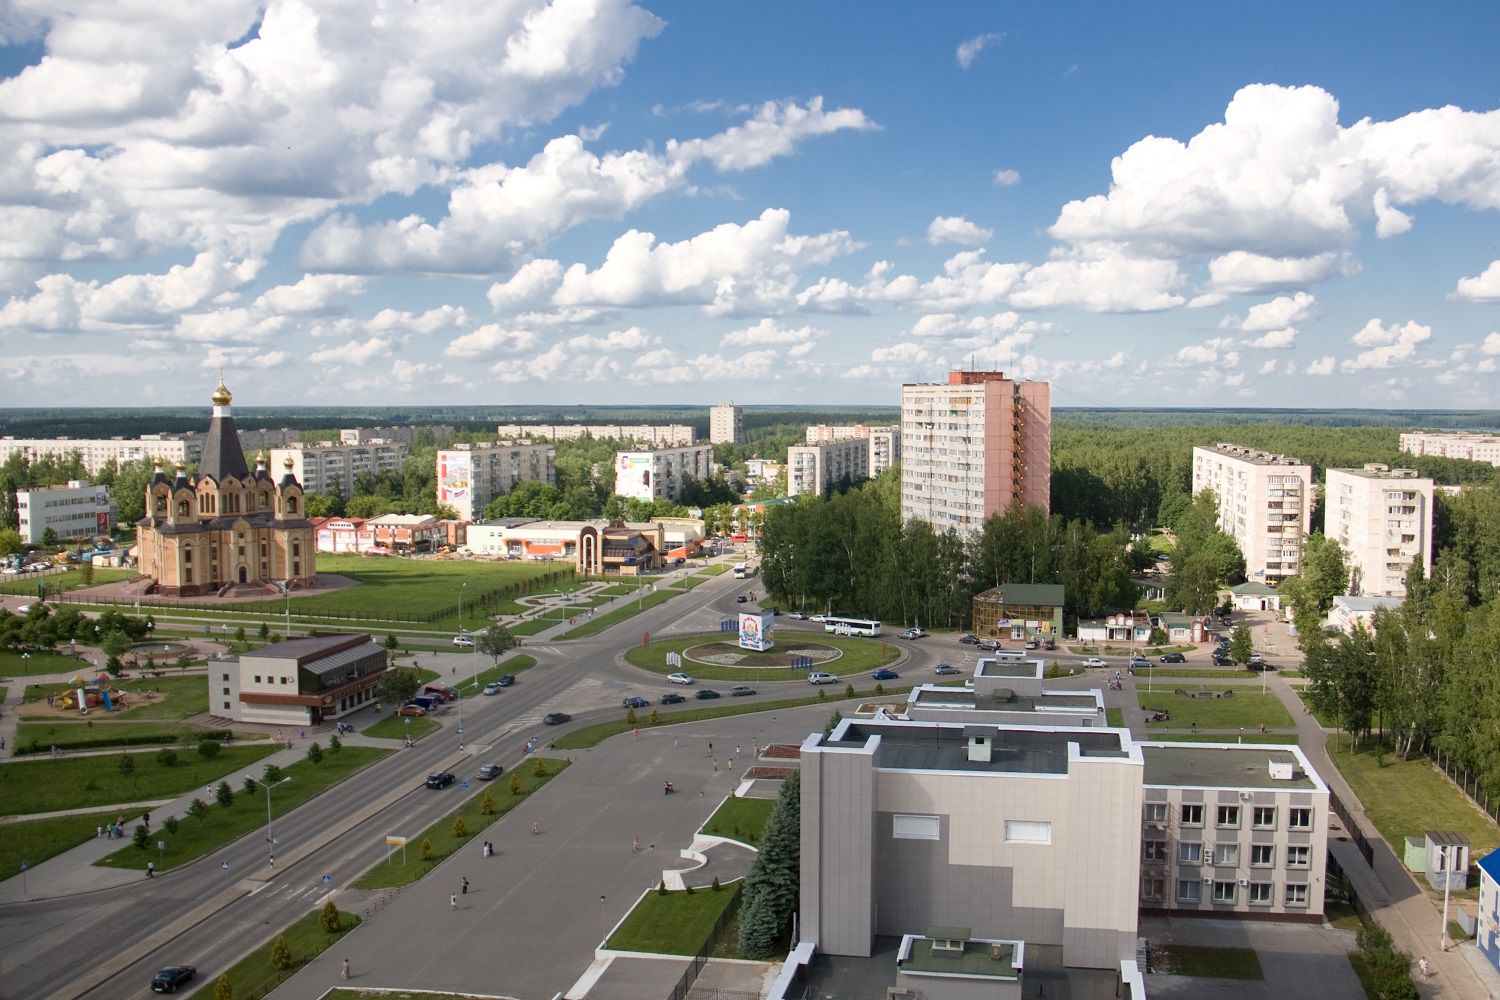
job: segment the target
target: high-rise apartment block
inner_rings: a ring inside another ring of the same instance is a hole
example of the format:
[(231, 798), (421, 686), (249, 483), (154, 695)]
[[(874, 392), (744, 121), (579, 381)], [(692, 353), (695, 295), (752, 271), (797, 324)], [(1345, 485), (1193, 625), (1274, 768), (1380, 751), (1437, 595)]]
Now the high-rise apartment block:
[(1050, 510), (1050, 384), (1007, 379), (1002, 372), (952, 371), (946, 383), (907, 384), (902, 387), (901, 450), (901, 513), (903, 521), (913, 518), (925, 519), (938, 530), (954, 530), (964, 537), (979, 533), (986, 519), (1016, 504)]
[(804, 494), (823, 495), (835, 484), (847, 476), (852, 482), (870, 477), (870, 450), (868, 440), (849, 439), (824, 443), (788, 446), (787, 462), (787, 492), (790, 497)]
[(806, 431), (806, 444), (811, 445), (855, 439), (868, 441), (869, 477), (875, 478), (901, 460), (901, 436), (899, 426), (829, 425), (809, 426)]
[(1492, 432), (1415, 432), (1400, 434), (1400, 451), (1417, 456), (1432, 456), (1463, 459), (1500, 466), (1500, 435)]
[(1373, 462), (1360, 469), (1327, 469), (1325, 481), (1325, 535), (1339, 542), (1347, 554), (1351, 576), (1349, 594), (1353, 596), (1405, 597), (1405, 575), (1414, 559), (1421, 558), (1425, 574), (1431, 574), (1434, 481), (1407, 469), (1393, 469)]
[(1194, 447), (1192, 491), (1213, 490), (1219, 504), (1218, 526), (1235, 540), (1245, 558), (1247, 577), (1273, 585), (1288, 577), (1300, 575), (1302, 539), (1310, 531), (1313, 481), (1311, 467), (1296, 458), (1220, 442), (1212, 447)]
[(355, 481), (361, 473), (377, 474), (385, 470), (400, 470), (409, 451), (407, 444), (383, 439), (358, 440), (354, 442), (307, 442), (284, 448), (272, 448), (270, 465), (273, 469), (283, 467), (288, 460), (294, 475), (308, 492), (327, 493), (337, 490), (344, 498), (353, 497)]
[(480, 519), (485, 506), (498, 497), (512, 491), (519, 482), (532, 481), (555, 484), (556, 479), (554, 467), (555, 448), (552, 444), (513, 442), (465, 443), (437, 452), (437, 502), (452, 507), (460, 520), (471, 521)]
[(16, 493), (19, 532), (24, 542), (31, 544), (42, 544), (48, 528), (60, 540), (110, 533), (116, 522), (117, 511), (106, 486), (75, 480), (63, 485), (19, 489)]
[(731, 403), (712, 406), (709, 412), (709, 439), (711, 443), (737, 443), (744, 442), (743, 409)]
[(616, 452), (614, 494), (646, 501), (658, 499), (679, 500), (687, 478), (708, 479), (715, 473), (716, 467), (712, 447), (706, 443), (682, 447), (667, 447), (641, 451)]

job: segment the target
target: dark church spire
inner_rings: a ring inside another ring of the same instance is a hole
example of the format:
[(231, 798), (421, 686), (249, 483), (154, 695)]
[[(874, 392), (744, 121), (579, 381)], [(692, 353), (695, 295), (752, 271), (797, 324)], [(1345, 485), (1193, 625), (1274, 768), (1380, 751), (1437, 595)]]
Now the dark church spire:
[(199, 475), (221, 483), (230, 476), (244, 483), (249, 477), (249, 471), (230, 408), (232, 397), (222, 378), (212, 397), (214, 406), (210, 425), (207, 432), (199, 464)]

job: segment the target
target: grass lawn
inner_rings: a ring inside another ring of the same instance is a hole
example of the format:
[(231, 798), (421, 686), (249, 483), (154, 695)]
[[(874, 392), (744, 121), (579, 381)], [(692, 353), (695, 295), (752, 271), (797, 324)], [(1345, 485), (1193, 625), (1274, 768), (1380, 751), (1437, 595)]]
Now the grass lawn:
[[(49, 722), (21, 722), (16, 727), (15, 746), (19, 754), (44, 754), (54, 745), (63, 750), (121, 746), (194, 744), (202, 733), (218, 732), (204, 727), (178, 722), (121, 722), (101, 721), (92, 724), (88, 721)], [(234, 733), (236, 739), (266, 739), (263, 733)]]
[[(1149, 732), (1143, 739), (1149, 741), (1172, 742), (1186, 742), (1233, 743), (1237, 739), (1236, 735), (1223, 733), (1215, 734), (1201, 732), (1197, 734), (1181, 733), (1161, 733)], [(1260, 734), (1247, 728), (1244, 737), (1245, 743), (1264, 744), (1295, 745), (1299, 742), (1297, 734), (1281, 733)]]
[(45, 581), (46, 592), (50, 596), (59, 591), (70, 591), (134, 578), (138, 575), (135, 570), (98, 567), (92, 570), (92, 579), (85, 584), (82, 572), (77, 569), (70, 569), (60, 573), (50, 573), (41, 577), (4, 578), (6, 582), (0, 584), (0, 594), (15, 596), (34, 597), (38, 595), (38, 579)]
[[(757, 703), (735, 704), (732, 698), (730, 704), (712, 708), (695, 708), (659, 716), (659, 722), (653, 725), (648, 718), (640, 720), (634, 725), (624, 719), (600, 723), (579, 729), (553, 741), (552, 745), (561, 750), (586, 749), (591, 748), (609, 738), (629, 731), (634, 728), (646, 728), (655, 725), (673, 725), (761, 712), (772, 712), (824, 702), (829, 703), (831, 714), (835, 700), (844, 700), (842, 688), (829, 695), (827, 687), (818, 687), (819, 694), (806, 698)], [(856, 692), (855, 698), (873, 697), (871, 692)]]
[(607, 949), (663, 954), (693, 955), (703, 946), (719, 917), (738, 894), (738, 885), (715, 891), (703, 889), (692, 892), (648, 892), (604, 944)]
[(149, 690), (160, 691), (165, 697), (162, 701), (150, 704), (140, 703), (116, 713), (110, 713), (110, 718), (119, 717), (134, 721), (157, 719), (179, 720), (207, 711), (209, 706), (208, 683), (206, 677), (199, 675), (136, 680), (123, 682), (120, 686), (127, 694), (133, 690)]
[(1500, 833), (1482, 812), (1472, 804), (1425, 757), (1402, 761), (1370, 740), (1363, 741), (1359, 753), (1349, 753), (1349, 739), (1330, 739), (1328, 746), (1330, 756), (1361, 801), (1369, 817), (1399, 856), (1404, 852), (1404, 836), (1420, 836), (1429, 830), (1456, 830), (1468, 838), (1476, 859), (1500, 845)]
[(0, 799), (7, 803), (6, 812), (28, 814), (87, 808), (107, 809), (113, 804), (173, 798), (249, 767), (279, 748), (273, 745), (225, 747), (211, 760), (200, 755), (195, 748), (171, 748), (176, 755), (176, 765), (166, 767), (157, 760), (158, 749), (129, 753), (134, 769), (128, 776), (120, 771), (121, 754), (79, 756), (0, 764)]
[(678, 592), (670, 588), (643, 595), (642, 599), (634, 603), (607, 613), (586, 620), (581, 624), (555, 637), (560, 640), (589, 637), (603, 631), (611, 626), (633, 617), (648, 608), (654, 607), (674, 597)]
[(0, 676), (19, 677), (53, 674), (87, 672), (86, 676), (95, 676), (95, 670), (92, 664), (65, 654), (44, 651), (24, 654), (10, 650), (0, 651)]
[(1123, 713), (1123, 709), (1117, 708), (1106, 708), (1106, 724), (1108, 727), (1119, 728), (1124, 726)]
[(34, 866), (97, 836), (97, 828), (116, 819), (121, 812), (117, 808), (103, 812), (14, 822), (0, 825), (0, 870), (8, 877), (17, 872), (22, 861)]
[(729, 571), (732, 566), (728, 563), (718, 563), (708, 565), (698, 570), (694, 575), (710, 577), (715, 577)]
[[(263, 792), (246, 793), (242, 781), (230, 780), (235, 795), (232, 805), (227, 808), (209, 801), (209, 809), (202, 821), (187, 816), (179, 817), (179, 828), (175, 834), (168, 832), (164, 824), (166, 816), (156, 815), (151, 840), (166, 841), (165, 855), (156, 851), (144, 852), (128, 846), (97, 862), (100, 866), (142, 870), (150, 859), (160, 872), (189, 862), (265, 825), (265, 796)], [(272, 794), (273, 808), (278, 813), (284, 813), (311, 800), (326, 789), (387, 754), (387, 750), (347, 746), (336, 753), (327, 753), (318, 765), (305, 759), (282, 770), (293, 780), (275, 788)]]
[[(225, 973), (233, 987), (233, 995), (241, 998), (265, 996), (329, 948), (361, 923), (361, 918), (352, 913), (340, 911), (340, 931), (331, 934), (324, 932), (320, 925), (321, 910), (314, 910), (281, 932), (290, 947), (293, 958), (291, 967), (284, 970), (275, 969), (271, 964), (270, 955), (275, 935)], [(213, 1000), (217, 980), (207, 980), (191, 994), (190, 1000)]]
[(726, 800), (704, 825), (702, 832), (708, 835), (724, 837), (744, 843), (756, 844), (762, 836), (766, 822), (775, 804), (774, 799), (756, 799), (735, 797)]
[(1194, 946), (1174, 944), (1160, 946), (1159, 971), (1182, 976), (1246, 980), (1264, 980), (1263, 974), (1255, 950), (1248, 948), (1233, 948)]
[[(664, 675), (681, 669), (699, 680), (749, 681), (772, 679), (781, 680), (793, 675), (784, 667), (727, 667), (692, 661), (685, 656), (682, 668), (666, 663), (667, 653), (681, 653), (694, 646), (726, 640), (726, 635), (714, 633), (671, 638), (632, 648), (625, 656), (631, 664)], [(837, 659), (816, 667), (838, 675), (862, 673), (893, 662), (900, 654), (897, 645), (876, 639), (837, 636), (826, 634), (807, 636), (798, 634), (796, 640), (778, 639), (778, 647), (784, 649), (796, 642), (809, 642), (839, 649), (843, 655)], [(738, 637), (729, 633), (727, 641), (736, 642)]]
[(415, 741), (440, 727), (438, 723), (428, 717), (406, 717), (387, 715), (361, 731), (363, 735), (376, 738), (401, 739), (408, 737)]
[(1261, 722), (1271, 728), (1291, 728), (1295, 723), (1275, 695), (1254, 693), (1240, 687), (1232, 698), (1217, 699), (1185, 698), (1164, 690), (1158, 690), (1152, 693), (1138, 692), (1138, 702), (1142, 708), (1163, 708), (1171, 713), (1173, 719), (1160, 723), (1148, 723), (1148, 728), (1180, 728), (1196, 723), (1200, 728), (1257, 730)]
[(1219, 680), (1231, 680), (1258, 679), (1260, 675), (1256, 672), (1237, 668), (1189, 668), (1178, 665), (1161, 665), (1148, 669), (1138, 669), (1135, 674), (1138, 685), (1148, 676), (1153, 676), (1158, 679), (1176, 679), (1181, 678)]
[(484, 686), (507, 674), (516, 675), (534, 666), (536, 662), (532, 655), (509, 653), (499, 664), (480, 670), (476, 681), (471, 673), (468, 678), (455, 685), (461, 696), (468, 697), (482, 693)]
[[(386, 860), (379, 862), (353, 883), (353, 889), (376, 889), (406, 885), (421, 878), (444, 860), (464, 847), (477, 844), (477, 836), (568, 766), (568, 761), (537, 756), (526, 761), (509, 774), (488, 782), (473, 782), (481, 787), (471, 792), (458, 808), (409, 840), (404, 861), (400, 848), (392, 849)], [(493, 798), (493, 812), (487, 814), (482, 811), (486, 791)], [(453, 827), (458, 820), (462, 820), (466, 832), (461, 836), (455, 836)], [(519, 794), (511, 793), (511, 776), (519, 778)], [(431, 857), (423, 860), (423, 841), (430, 841)], [(546, 765), (546, 775), (538, 776), (533, 771), (538, 763)], [(462, 781), (468, 775), (458, 775)]]

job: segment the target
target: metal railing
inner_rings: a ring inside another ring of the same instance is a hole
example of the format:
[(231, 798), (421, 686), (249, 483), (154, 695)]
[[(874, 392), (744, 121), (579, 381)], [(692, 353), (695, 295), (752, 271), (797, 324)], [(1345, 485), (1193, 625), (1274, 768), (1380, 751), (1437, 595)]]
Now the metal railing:
[(686, 1000), (698, 977), (714, 951), (722, 941), (725, 931), (739, 911), (743, 896), (743, 882), (737, 882), (733, 888), (734, 896), (720, 914), (699, 950), (691, 959), (688, 968), (668, 995), (668, 1000)]

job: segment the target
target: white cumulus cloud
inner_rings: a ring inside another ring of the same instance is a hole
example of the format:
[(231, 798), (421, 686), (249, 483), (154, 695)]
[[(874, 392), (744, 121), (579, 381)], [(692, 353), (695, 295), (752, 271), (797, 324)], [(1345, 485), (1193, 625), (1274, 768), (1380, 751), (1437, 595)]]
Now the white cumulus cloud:
[(1387, 369), (1412, 358), (1420, 345), (1431, 339), (1432, 329), (1411, 321), (1399, 326), (1386, 327), (1376, 318), (1371, 320), (1351, 338), (1351, 343), (1367, 349), (1340, 364), (1340, 370), (1347, 372), (1369, 369)]
[(929, 224), (926, 235), (927, 242), (934, 245), (946, 242), (951, 242), (966, 245), (980, 245), (992, 237), (993, 230), (981, 227), (961, 217), (947, 217), (941, 216), (936, 218)]
[(1476, 302), (1500, 302), (1500, 260), (1494, 261), (1477, 277), (1465, 277), (1460, 279), (1451, 298)]
[(1000, 43), (1004, 37), (1004, 33), (993, 32), (982, 34), (966, 40), (959, 44), (956, 51), (956, 58), (961, 68), (968, 69), (980, 53), (986, 48)]

